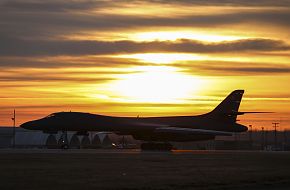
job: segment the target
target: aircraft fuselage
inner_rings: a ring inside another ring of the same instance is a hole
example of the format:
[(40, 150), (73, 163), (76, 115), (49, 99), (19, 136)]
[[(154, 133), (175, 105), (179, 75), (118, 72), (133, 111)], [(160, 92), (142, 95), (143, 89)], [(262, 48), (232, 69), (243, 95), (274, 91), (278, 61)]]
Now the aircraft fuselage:
[(239, 107), (244, 91), (242, 90), (235, 90), (229, 95), (212, 111), (203, 115), (191, 116), (179, 116), (157, 117), (118, 117), (101, 115), (79, 112), (61, 112), (55, 113), (41, 119), (27, 122), (20, 126), (24, 128), (34, 130), (40, 130), (49, 133), (56, 133), (59, 131), (76, 131), (79, 133), (84, 134), (89, 131), (110, 132), (125, 135), (132, 135), (135, 139), (149, 141), (189, 141), (213, 139), (216, 135), (230, 135), (234, 132), (242, 132), (247, 131), (247, 127), (240, 124), (236, 123), (236, 117), (242, 112), (238, 112)]
[[(162, 117), (117, 117), (100, 115), (78, 112), (60, 112), (41, 119), (28, 122), (21, 125), (22, 128), (37, 130), (41, 130), (47, 133), (55, 133), (58, 131), (79, 131), (83, 132), (90, 131), (101, 131), (112, 132), (124, 135), (133, 135), (136, 139), (149, 140), (153, 141), (159, 139), (167, 140), (171, 139), (175, 139), (175, 141), (192, 141), (191, 135), (177, 134), (171, 133), (161, 134), (152, 133), (157, 128), (165, 126), (171, 126), (179, 128), (201, 129), (208, 130), (217, 130), (227, 132), (238, 132), (247, 131), (246, 127), (240, 124), (223, 121), (218, 118), (211, 118), (209, 114), (207, 114), (196, 116), (184, 116)], [(211, 135), (201, 135), (199, 136), (195, 135), (193, 140), (205, 140), (215, 138)]]

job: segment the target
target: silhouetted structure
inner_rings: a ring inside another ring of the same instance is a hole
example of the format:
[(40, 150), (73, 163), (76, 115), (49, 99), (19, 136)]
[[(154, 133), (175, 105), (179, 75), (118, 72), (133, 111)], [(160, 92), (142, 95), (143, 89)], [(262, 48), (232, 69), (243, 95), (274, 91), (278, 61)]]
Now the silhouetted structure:
[[(168, 142), (186, 142), (195, 141), (212, 140), (219, 136), (230, 136), (234, 133), (240, 133), (248, 130), (249, 129), (245, 126), (236, 122), (237, 116), (247, 113), (262, 113), (260, 112), (239, 112), (239, 107), (245, 90), (236, 90), (231, 93), (215, 108), (212, 111), (205, 114), (194, 116), (176, 116), (154, 117), (146, 117), (142, 118), (138, 117), (118, 117), (79, 112), (60, 112), (51, 114), (48, 116), (40, 119), (27, 122), (21, 125), (20, 127), (31, 130), (37, 130), (51, 134), (60, 132), (64, 132), (61, 139), (62, 146), (65, 147), (69, 146), (66, 135), (66, 131), (76, 131), (80, 134), (86, 134), (90, 131), (96, 131), (111, 132), (123, 135), (130, 135), (135, 138), (133, 139), (145, 141), (141, 147), (142, 149), (159, 150), (170, 150), (174, 147)], [(77, 146), (79, 145), (72, 144), (72, 146)], [(75, 138), (75, 143), (77, 142)]]

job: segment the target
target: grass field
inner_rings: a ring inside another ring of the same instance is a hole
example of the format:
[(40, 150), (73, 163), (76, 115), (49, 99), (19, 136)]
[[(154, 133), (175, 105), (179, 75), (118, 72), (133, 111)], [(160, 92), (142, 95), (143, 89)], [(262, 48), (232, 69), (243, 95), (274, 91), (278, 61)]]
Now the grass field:
[(99, 150), (70, 150), (66, 151), (56, 150), (0, 150), (0, 177), (1, 181), (0, 186), (0, 190), (13, 189), (27, 189), (31, 190), (48, 189), (125, 189), (140, 189), (144, 190), (159, 189), (290, 189), (290, 152), (245, 152), (223, 151), (200, 151), (163, 153), (153, 152), (149, 153), (145, 152), (133, 151), (109, 150), (105, 151)]

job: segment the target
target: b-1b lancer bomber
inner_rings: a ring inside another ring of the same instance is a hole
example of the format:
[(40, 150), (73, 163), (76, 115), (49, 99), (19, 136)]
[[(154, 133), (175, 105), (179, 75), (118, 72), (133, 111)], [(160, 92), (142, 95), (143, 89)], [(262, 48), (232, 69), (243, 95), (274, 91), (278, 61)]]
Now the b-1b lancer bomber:
[(22, 128), (33, 130), (40, 130), (46, 133), (56, 134), (60, 131), (64, 134), (68, 131), (75, 131), (79, 134), (87, 135), (89, 131), (109, 132), (121, 135), (132, 135), (136, 140), (140, 140), (144, 143), (141, 144), (141, 149), (148, 150), (170, 150), (174, 147), (169, 142), (179, 142), (194, 141), (209, 140), (213, 139), (217, 136), (228, 136), (238, 132), (244, 132), (249, 129), (245, 126), (237, 123), (237, 116), (247, 113), (261, 113), (259, 112), (240, 112), (238, 111), (244, 90), (235, 90), (226, 97), (215, 109), (208, 113), (195, 116), (177, 116), (155, 117), (118, 117), (101, 115), (79, 112), (62, 112), (54, 113), (46, 117), (40, 119), (27, 122), (21, 125)]

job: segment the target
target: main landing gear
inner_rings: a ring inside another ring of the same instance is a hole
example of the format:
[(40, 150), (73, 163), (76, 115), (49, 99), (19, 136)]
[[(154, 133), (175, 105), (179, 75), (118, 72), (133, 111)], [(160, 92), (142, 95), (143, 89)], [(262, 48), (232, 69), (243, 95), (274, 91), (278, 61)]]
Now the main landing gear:
[(142, 143), (141, 146), (141, 150), (146, 151), (171, 151), (173, 149), (173, 145), (169, 143), (155, 143), (150, 142), (146, 143)]
[(62, 149), (68, 149), (69, 147), (68, 139), (67, 135), (67, 131), (62, 131), (62, 134), (59, 141), (59, 144)]

